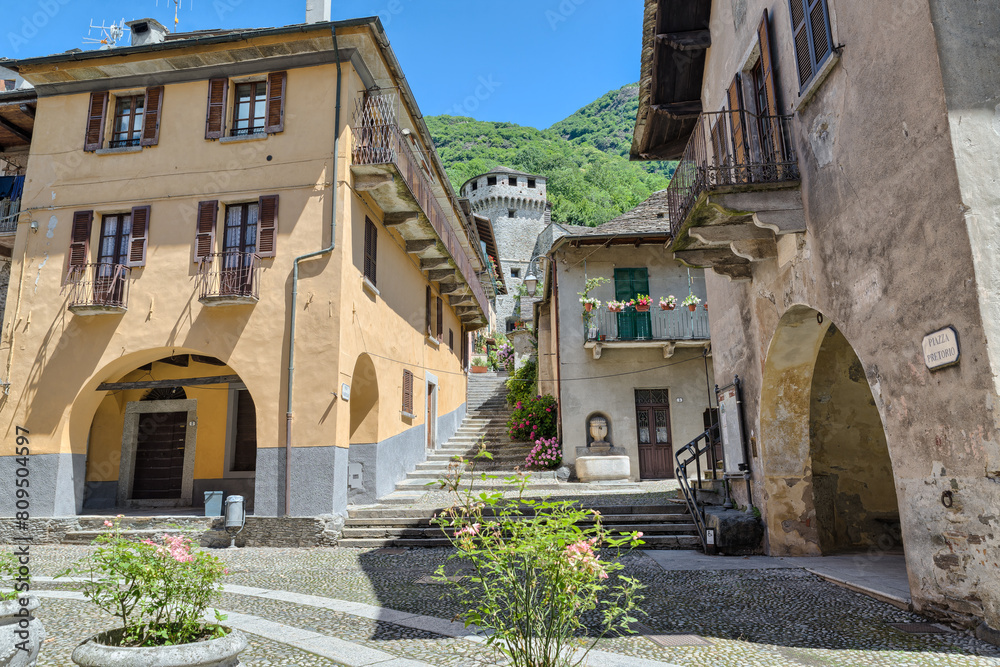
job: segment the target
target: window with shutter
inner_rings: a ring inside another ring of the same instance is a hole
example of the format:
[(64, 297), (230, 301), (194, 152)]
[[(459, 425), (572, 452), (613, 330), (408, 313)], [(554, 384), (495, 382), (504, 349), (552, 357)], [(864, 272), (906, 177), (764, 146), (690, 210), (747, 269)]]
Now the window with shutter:
[(215, 237), (218, 208), (218, 200), (199, 202), (195, 246), (194, 261), (199, 262), (206, 259), (215, 252)]
[(91, 93), (85, 137), (85, 151), (91, 152), (102, 148), (104, 139), (105, 121), (109, 96), (108, 92)]
[(827, 0), (789, 0), (795, 54), (800, 87), (800, 93), (806, 88), (832, 53), (833, 47)]
[(284, 119), (284, 105), (287, 73), (283, 71), (269, 73), (267, 81), (267, 98), (266, 125), (265, 129), (267, 133), (275, 133), (283, 131)]
[(454, 351), (454, 331), (450, 329), (449, 330), (449, 334), (448, 341), (449, 348), (453, 353)]
[(94, 213), (90, 211), (78, 211), (73, 214), (71, 233), (71, 241), (68, 254), (67, 265), (67, 274), (71, 273), (76, 269), (82, 267), (87, 263), (89, 255), (89, 243)]
[(426, 335), (431, 336), (432, 334), (432, 295), (431, 286), (426, 286), (425, 313), (425, 323)]
[(268, 195), (259, 197), (259, 211), (257, 241), (257, 254), (261, 257), (274, 257), (276, 253), (276, 244), (279, 195)]
[(223, 136), (225, 129), (226, 112), (229, 81), (225, 78), (218, 78), (209, 80), (209, 90), (208, 94), (205, 139), (218, 139)]
[(132, 208), (128, 253), (125, 264), (130, 267), (140, 267), (145, 265), (151, 209), (150, 205)]
[(413, 373), (408, 370), (403, 370), (403, 381), (402, 412), (413, 416)]
[(365, 222), (364, 257), (364, 276), (374, 285), (376, 285), (377, 237), (377, 228), (371, 220), (366, 217)]
[(160, 121), (162, 113), (163, 93), (163, 86), (149, 88), (146, 90), (144, 107), (145, 111), (143, 122), (141, 141), (141, 146), (152, 146), (158, 144)]
[(443, 301), (441, 297), (437, 297), (437, 312), (436, 333), (436, 337), (439, 342), (443, 340)]

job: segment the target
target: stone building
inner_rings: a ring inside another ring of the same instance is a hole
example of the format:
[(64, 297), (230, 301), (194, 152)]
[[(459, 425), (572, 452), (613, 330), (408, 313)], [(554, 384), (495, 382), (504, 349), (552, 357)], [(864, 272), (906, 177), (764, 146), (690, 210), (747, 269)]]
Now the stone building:
[[(474, 214), (488, 218), (493, 226), (499, 257), (495, 257), (506, 284), (506, 294), (500, 294), (496, 299), (497, 326), (508, 331), (513, 330), (515, 320), (526, 321), (531, 320), (530, 298), (518, 299), (519, 290), (535, 256), (536, 240), (549, 222), (549, 206), (546, 195), (546, 177), (517, 171), (502, 166), (468, 180), (460, 189), (461, 197), (469, 199)], [(516, 301), (522, 304), (522, 312), (514, 313)]]
[(745, 448), (751, 484), (734, 484), (737, 502), (759, 506), (766, 526), (764, 549), (774, 556), (903, 550), (914, 607), (962, 622), (996, 642), (1000, 625), (1000, 414), (1000, 275), (994, 250), (1000, 242), (1000, 201), (995, 160), (1000, 148), (996, 109), (1000, 78), (997, 54), (1000, 15), (992, 4), (923, 0), (885, 5), (840, 0), (646, 0), (640, 102), (632, 151), (633, 159), (681, 159), (668, 193), (673, 256), (706, 269), (716, 380), (721, 385), (739, 375), (744, 384)]

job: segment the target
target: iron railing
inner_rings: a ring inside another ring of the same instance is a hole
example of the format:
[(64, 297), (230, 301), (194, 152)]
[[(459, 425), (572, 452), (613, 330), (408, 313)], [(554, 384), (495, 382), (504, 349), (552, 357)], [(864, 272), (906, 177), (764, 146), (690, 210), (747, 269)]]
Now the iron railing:
[(702, 474), (701, 457), (711, 451), (721, 436), (720, 424), (713, 424), (710, 428), (682, 447), (674, 454), (677, 464), (675, 474), (689, 511), (693, 518), (704, 549), (706, 545), (706, 525), (702, 507), (698, 504), (697, 488), (691, 486), (688, 476), (688, 469), (691, 464), (695, 464), (696, 472), (696, 483), (700, 485), (702, 481)]
[(15, 234), (19, 215), (21, 200), (17, 199), (0, 199), (0, 234)]
[(231, 137), (247, 136), (251, 136), (259, 134), (265, 134), (266, 130), (265, 126), (250, 126), (252, 127), (238, 128), (232, 128), (229, 133)]
[(209, 255), (203, 259), (199, 267), (200, 281), (200, 299), (240, 298), (255, 301), (259, 299), (260, 265), (260, 256), (255, 253), (229, 251)]
[(114, 149), (114, 148), (135, 147), (140, 146), (141, 142), (140, 137), (135, 137), (133, 138), (128, 138), (112, 140), (109, 141), (109, 148)]
[(697, 198), (705, 191), (728, 186), (752, 189), (756, 186), (800, 180), (799, 171), (791, 134), (791, 116), (760, 116), (744, 111), (721, 111), (701, 114), (667, 190), (668, 206), (672, 232), (676, 239)]
[(368, 93), (358, 100), (354, 118), (352, 159), (354, 165), (373, 165), (390, 164), (395, 165), (426, 218), (445, 247), (472, 291), (483, 313), (488, 313), (488, 301), (484, 288), (445, 212), (436, 198), (426, 163), (423, 159), (419, 158), (396, 121), (395, 93)]
[(69, 308), (90, 307), (126, 310), (128, 305), (130, 268), (122, 264), (106, 263), (90, 263), (71, 267), (67, 279), (67, 284), (70, 288)]
[(611, 312), (602, 307), (590, 313), (589, 322), (584, 324), (586, 340), (611, 341), (632, 341), (708, 340), (710, 336), (708, 313), (701, 305), (693, 312), (686, 307), (679, 307), (674, 310), (661, 310), (656, 304), (647, 312), (637, 312), (631, 307), (620, 313)]

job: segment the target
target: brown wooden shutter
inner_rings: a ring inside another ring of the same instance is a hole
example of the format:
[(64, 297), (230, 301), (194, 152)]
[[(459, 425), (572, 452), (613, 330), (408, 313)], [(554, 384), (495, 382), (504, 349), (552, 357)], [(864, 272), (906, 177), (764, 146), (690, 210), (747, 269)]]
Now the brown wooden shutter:
[(96, 92), (91, 94), (88, 115), (87, 126), (85, 136), (85, 151), (91, 152), (102, 148), (104, 139), (105, 121), (109, 96), (108, 92)]
[(276, 244), (279, 195), (266, 195), (259, 198), (257, 253), (260, 257), (274, 257), (276, 253)]
[(443, 301), (441, 297), (437, 297), (437, 311), (436, 334), (436, 338), (440, 343), (443, 339)]
[(227, 105), (227, 97), (229, 81), (225, 78), (219, 78), (209, 80), (209, 88), (207, 110), (205, 139), (218, 139), (224, 136)]
[(377, 228), (371, 220), (366, 217), (365, 224), (364, 265), (364, 276), (370, 280), (372, 284), (376, 284), (377, 266)]
[(81, 267), (85, 265), (89, 257), (89, 242), (94, 214), (92, 210), (74, 212), (71, 230), (71, 241), (68, 254), (67, 267), (69, 273), (76, 267)]
[(265, 131), (269, 133), (281, 132), (284, 128), (284, 104), (287, 73), (283, 71), (269, 73), (267, 80), (267, 111)]
[(131, 215), (131, 230), (128, 256), (126, 260), (126, 266), (133, 267), (140, 267), (145, 265), (150, 220), (151, 206), (133, 207)]
[(765, 85), (767, 110), (757, 110), (761, 115), (778, 116), (778, 108), (773, 74), (769, 32), (769, 20), (767, 8), (765, 9), (758, 30), (758, 38), (761, 62), (761, 70)]
[(747, 167), (749, 158), (746, 141), (746, 133), (744, 125), (744, 115), (742, 111), (740, 74), (736, 74), (729, 88), (727, 95), (729, 110), (729, 122), (732, 139), (732, 157), (734, 164), (732, 176), (734, 182), (741, 183), (746, 182), (749, 176)]
[(164, 90), (162, 86), (147, 88), (144, 106), (143, 126), (142, 135), (140, 143), (141, 146), (152, 146), (158, 144), (160, 123)]
[(449, 338), (448, 336), (449, 344), (449, 348), (453, 353), (454, 351), (454, 331), (450, 329), (449, 330)]
[(403, 370), (403, 385), (402, 408), (403, 413), (413, 414), (413, 373), (408, 370)]
[(425, 312), (425, 323), (426, 335), (432, 335), (432, 294), (431, 287), (427, 285), (426, 289)]
[(203, 261), (215, 252), (215, 237), (218, 208), (218, 200), (199, 202), (198, 206), (197, 229), (195, 245), (195, 262)]

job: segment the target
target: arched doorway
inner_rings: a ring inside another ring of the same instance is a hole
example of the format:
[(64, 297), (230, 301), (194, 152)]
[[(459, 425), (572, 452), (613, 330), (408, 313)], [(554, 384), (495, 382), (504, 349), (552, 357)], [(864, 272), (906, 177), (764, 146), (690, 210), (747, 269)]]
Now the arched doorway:
[(352, 378), (350, 409), (350, 444), (378, 443), (379, 396), (378, 381), (375, 367), (370, 356), (362, 353), (357, 359)]
[(861, 361), (840, 329), (814, 309), (798, 305), (788, 310), (779, 322), (765, 362), (761, 392), (761, 441), (767, 509), (768, 544), (771, 555), (822, 555), (872, 549), (890, 551), (902, 548), (894, 475), (883, 424)]

